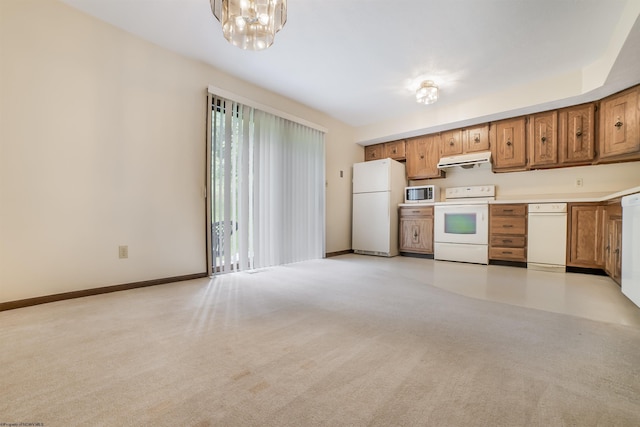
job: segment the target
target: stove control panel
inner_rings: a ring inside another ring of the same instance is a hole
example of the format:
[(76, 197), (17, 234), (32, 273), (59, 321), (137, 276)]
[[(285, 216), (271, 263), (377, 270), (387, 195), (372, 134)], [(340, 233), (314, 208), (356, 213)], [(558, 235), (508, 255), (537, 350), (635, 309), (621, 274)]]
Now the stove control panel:
[(483, 186), (477, 186), (455, 187), (446, 188), (445, 193), (445, 199), (448, 200), (460, 199), (473, 198), (495, 198), (495, 185), (485, 185)]

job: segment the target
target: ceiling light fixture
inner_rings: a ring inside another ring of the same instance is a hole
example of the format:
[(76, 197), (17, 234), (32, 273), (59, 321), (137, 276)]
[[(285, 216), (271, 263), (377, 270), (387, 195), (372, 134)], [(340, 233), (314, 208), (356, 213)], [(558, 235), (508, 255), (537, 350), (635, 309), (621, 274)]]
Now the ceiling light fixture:
[(225, 39), (239, 48), (249, 50), (262, 50), (268, 48), (273, 43), (276, 33), (282, 29), (287, 19), (287, 0), (210, 0), (213, 15), (221, 22)]
[(422, 82), (420, 86), (416, 92), (416, 102), (423, 104), (432, 104), (438, 100), (438, 88), (432, 80), (427, 80)]

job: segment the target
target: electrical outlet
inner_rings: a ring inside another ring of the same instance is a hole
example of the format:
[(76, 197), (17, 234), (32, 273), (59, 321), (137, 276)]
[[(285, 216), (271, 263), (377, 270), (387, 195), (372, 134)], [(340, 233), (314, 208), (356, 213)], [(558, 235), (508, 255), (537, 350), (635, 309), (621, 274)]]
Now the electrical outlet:
[(577, 187), (582, 187), (583, 185), (583, 179), (581, 178), (577, 178), (575, 183)]
[(128, 247), (127, 245), (123, 245), (118, 247), (119, 257), (120, 259), (124, 259), (128, 258)]

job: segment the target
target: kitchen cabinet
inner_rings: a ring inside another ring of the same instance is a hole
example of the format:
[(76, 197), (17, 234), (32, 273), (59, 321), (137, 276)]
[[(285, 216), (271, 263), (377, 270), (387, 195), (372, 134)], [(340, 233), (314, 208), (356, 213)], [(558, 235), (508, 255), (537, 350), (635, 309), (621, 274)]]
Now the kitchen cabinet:
[(476, 152), (489, 151), (490, 147), (489, 134), (489, 125), (486, 124), (463, 129), (462, 132), (462, 139), (463, 153), (471, 153)]
[(525, 117), (518, 117), (513, 119), (504, 120), (494, 123), (491, 127), (490, 137), (493, 162), (493, 171), (498, 172), (517, 171), (526, 170), (527, 165), (526, 150)]
[(535, 168), (556, 166), (558, 162), (558, 114), (557, 110), (553, 110), (531, 115), (528, 119), (528, 133), (527, 137), (529, 153), (529, 168)]
[(595, 154), (595, 103), (588, 103), (559, 110), (558, 115), (558, 161), (561, 165), (576, 164), (590, 164), (594, 160)]
[(463, 150), (462, 131), (459, 129), (443, 132), (442, 132), (440, 137), (441, 143), (441, 157), (447, 157), (462, 154)]
[(527, 208), (525, 204), (490, 204), (489, 231), (489, 260), (495, 260), (521, 262), (527, 262), (527, 257), (526, 250), (527, 244), (526, 240), (527, 220)]
[(380, 160), (378, 159), (389, 158), (400, 161), (405, 159), (405, 140), (399, 140), (390, 142), (371, 145), (365, 147), (365, 161)]
[(604, 268), (604, 249), (603, 242), (605, 209), (603, 205), (599, 203), (570, 203), (568, 206), (568, 223), (567, 266), (589, 268)]
[(407, 178), (411, 180), (434, 178), (441, 178), (445, 177), (445, 173), (436, 167), (440, 158), (440, 136), (435, 134), (419, 137), (410, 139), (406, 141), (406, 166)]
[(489, 126), (486, 124), (473, 127), (448, 131), (441, 134), (441, 156), (446, 157), (476, 152), (489, 151), (490, 147), (489, 138)]
[(622, 209), (619, 200), (608, 204), (605, 208), (604, 251), (604, 268), (606, 273), (615, 281), (619, 284), (621, 279), (622, 241)]
[(365, 146), (365, 161), (370, 161), (382, 159), (386, 157), (385, 149), (384, 144), (374, 144), (376, 145)]
[(422, 206), (418, 207), (400, 207), (400, 245), (399, 249), (401, 253), (433, 254), (433, 242), (434, 210), (433, 206)]
[(396, 160), (405, 160), (406, 155), (405, 144), (405, 140), (400, 140), (396, 141), (388, 142), (384, 144), (385, 157), (390, 158)]
[(600, 161), (630, 160), (640, 159), (640, 86), (636, 86), (606, 98), (602, 100), (600, 106), (599, 155)]

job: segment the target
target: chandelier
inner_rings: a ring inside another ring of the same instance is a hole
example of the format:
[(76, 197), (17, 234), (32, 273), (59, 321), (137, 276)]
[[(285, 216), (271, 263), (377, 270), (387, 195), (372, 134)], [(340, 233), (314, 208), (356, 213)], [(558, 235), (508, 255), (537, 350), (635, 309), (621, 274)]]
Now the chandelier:
[(210, 0), (213, 15), (221, 22), (225, 39), (239, 48), (249, 50), (262, 50), (268, 48), (273, 42), (276, 33), (282, 29), (287, 19), (287, 0)]
[(432, 104), (438, 100), (438, 88), (432, 80), (427, 80), (422, 82), (420, 86), (416, 92), (416, 102), (423, 104)]

